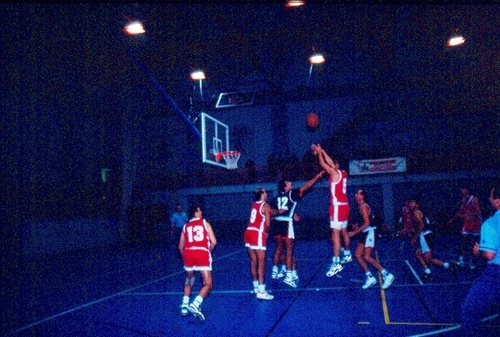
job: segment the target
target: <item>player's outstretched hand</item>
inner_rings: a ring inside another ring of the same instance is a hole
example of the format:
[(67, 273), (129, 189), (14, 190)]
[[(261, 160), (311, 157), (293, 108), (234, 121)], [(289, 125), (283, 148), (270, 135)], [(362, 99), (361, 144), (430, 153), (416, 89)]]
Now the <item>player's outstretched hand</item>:
[(321, 148), (319, 144), (312, 144), (311, 147), (311, 151), (312, 151), (314, 155), (316, 155), (320, 152)]

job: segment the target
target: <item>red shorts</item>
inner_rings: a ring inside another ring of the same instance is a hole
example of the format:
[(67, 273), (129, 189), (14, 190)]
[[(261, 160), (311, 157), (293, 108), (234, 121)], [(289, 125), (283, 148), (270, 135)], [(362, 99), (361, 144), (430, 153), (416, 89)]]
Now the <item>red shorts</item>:
[(212, 260), (211, 253), (206, 250), (198, 249), (187, 249), (183, 251), (183, 255), (184, 269), (187, 271), (191, 271), (212, 270)]
[(339, 204), (335, 205), (330, 205), (329, 209), (330, 227), (330, 228), (339, 229), (345, 228), (347, 227), (350, 210), (350, 208), (349, 204), (345, 204), (337, 205)]
[(479, 233), (480, 231), (481, 226), (481, 222), (480, 220), (472, 219), (474, 220), (465, 219), (463, 223), (462, 232), (464, 234), (475, 233)]
[(250, 229), (247, 228), (244, 233), (244, 240), (245, 246), (251, 249), (262, 250), (266, 250), (268, 234), (262, 232), (258, 230), (254, 230)]

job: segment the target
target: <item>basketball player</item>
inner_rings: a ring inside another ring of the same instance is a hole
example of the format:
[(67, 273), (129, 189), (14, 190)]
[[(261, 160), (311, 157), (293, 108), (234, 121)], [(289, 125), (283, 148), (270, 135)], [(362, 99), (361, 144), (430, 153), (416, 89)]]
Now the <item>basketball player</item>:
[(469, 257), (469, 268), (474, 270), (475, 266), (474, 260), (476, 259), (471, 252), (473, 246), (477, 243), (479, 238), (482, 219), (480, 206), (478, 198), (472, 194), (469, 187), (464, 184), (461, 188), (462, 199), (459, 211), (449, 220), (448, 224), (452, 224), (457, 218), (462, 219), (460, 254), (458, 262), (458, 266), (464, 267), (464, 257)]
[(294, 228), (294, 222), (297, 218), (295, 213), (297, 204), (302, 198), (305, 192), (311, 188), (322, 176), (324, 172), (323, 170), (302, 186), (294, 189), (291, 181), (281, 179), (278, 183), (278, 194), (273, 201), (273, 208), (279, 211), (279, 215), (276, 216), (273, 223), (276, 245), (273, 260), (273, 278), (278, 278), (278, 265), (284, 249), (286, 249), (285, 261), (286, 269), (286, 276), (283, 282), (296, 289), (298, 277), (296, 269), (296, 260), (294, 254), (294, 243), (295, 239)]
[(402, 214), (400, 220), (400, 227), (398, 232), (398, 236), (402, 237), (403, 239), (407, 237), (413, 237), (414, 235), (415, 230), (414, 225), (412, 218), (412, 213), (414, 213), (410, 210), (409, 205), (410, 199), (408, 198), (409, 199), (405, 199), (404, 205), (402, 209)]
[(359, 240), (356, 248), (355, 255), (357, 261), (366, 276), (366, 280), (362, 288), (367, 289), (377, 283), (376, 279), (369, 270), (368, 263), (375, 267), (382, 275), (383, 279), (382, 289), (387, 289), (392, 283), (395, 277), (385, 269), (376, 259), (372, 257), (372, 253), (375, 246), (375, 239), (376, 241), (375, 231), (376, 227), (371, 222), (371, 207), (366, 203), (367, 199), (367, 195), (366, 191), (359, 189), (355, 195), (355, 199), (358, 206), (358, 211), (354, 219), (353, 231), (349, 232), (349, 236), (359, 235)]
[(275, 297), (266, 291), (264, 278), (266, 263), (266, 251), (268, 232), (270, 225), (271, 210), (269, 205), (266, 201), (267, 197), (266, 189), (260, 188), (254, 192), (254, 201), (251, 208), (250, 220), (244, 234), (244, 241), (245, 245), (248, 249), (248, 253), (250, 258), (250, 269), (253, 282), (254, 292), (258, 299), (267, 300), (271, 300)]
[[(325, 276), (331, 277), (343, 270), (342, 264), (353, 261), (350, 250), (350, 239), (347, 230), (348, 220), (350, 212), (350, 208), (347, 196), (347, 172), (339, 169), (339, 165), (337, 161), (332, 159), (321, 147), (319, 144), (311, 144), (312, 153), (318, 156), (320, 166), (329, 174), (329, 188), (330, 198), (329, 214), (331, 233), (331, 239), (333, 247), (333, 253), (332, 264)], [(341, 234), (343, 239), (344, 251), (342, 261), (340, 260), (341, 242)]]
[(427, 280), (432, 278), (432, 273), (429, 267), (431, 265), (442, 267), (450, 271), (452, 275), (456, 277), (456, 272), (454, 264), (442, 261), (433, 257), (432, 252), (435, 240), (435, 235), (432, 231), (432, 224), (424, 216), (422, 212), (419, 208), (419, 201), (415, 198), (410, 198), (408, 204), (408, 208), (412, 217), (412, 228), (416, 228), (416, 231), (413, 235), (411, 243), (413, 247), (418, 240), (418, 247), (415, 252), (415, 256), (424, 269), (424, 274), (422, 278)]
[[(201, 304), (211, 291), (213, 285), (212, 274), (212, 259), (211, 252), (217, 243), (215, 235), (209, 222), (202, 217), (202, 211), (199, 205), (192, 205), (187, 212), (190, 219), (185, 225), (181, 234), (178, 248), (182, 255), (186, 277), (183, 298), (181, 308), (181, 315), (186, 315), (190, 312), (201, 321), (206, 320), (201, 310)], [(198, 294), (190, 305), (189, 301), (193, 285), (195, 281), (194, 271), (200, 271), (203, 281), (203, 285)]]

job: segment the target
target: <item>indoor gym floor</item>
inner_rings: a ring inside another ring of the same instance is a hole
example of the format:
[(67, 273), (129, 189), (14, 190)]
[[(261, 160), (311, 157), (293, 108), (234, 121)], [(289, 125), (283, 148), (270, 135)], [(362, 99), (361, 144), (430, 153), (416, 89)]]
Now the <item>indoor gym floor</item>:
[[(180, 315), (181, 292), (185, 277), (175, 245), (160, 244), (108, 247), (43, 257), (24, 262), (22, 273), (16, 282), (10, 282), (7, 300), (2, 301), (3, 319), (1, 335), (18, 337), (31, 336), (49, 337), (64, 336), (346, 336), (458, 336), (460, 320), (460, 307), (472, 282), (483, 270), (484, 264), (472, 269), (464, 268), (458, 269), (458, 278), (453, 278), (445, 269), (434, 267), (434, 280), (423, 282), (419, 276), (423, 271), (412, 254), (412, 248), (402, 246), (402, 241), (397, 238), (380, 238), (375, 253), (382, 265), (395, 275), (395, 282), (385, 291), (378, 285), (363, 291), (364, 275), (356, 261), (347, 264), (341, 273), (331, 278), (325, 276), (331, 257), (331, 247), (328, 240), (297, 240), (296, 253), (300, 278), (298, 288), (294, 289), (279, 281), (271, 279), (271, 260), (274, 244), (270, 239), (268, 250), (266, 279), (267, 287), (276, 297), (271, 301), (260, 301), (251, 294), (251, 279), (249, 273), (249, 259), (243, 244), (234, 240), (221, 240), (213, 252), (213, 291), (201, 306), (207, 320), (202, 322), (190, 315), (184, 317)], [(440, 237), (436, 243), (435, 256), (444, 260), (456, 258), (458, 237)], [(496, 334), (500, 331), (500, 320), (497, 314), (493, 314), (484, 320)], [(197, 293), (202, 281), (198, 273), (193, 293)]]

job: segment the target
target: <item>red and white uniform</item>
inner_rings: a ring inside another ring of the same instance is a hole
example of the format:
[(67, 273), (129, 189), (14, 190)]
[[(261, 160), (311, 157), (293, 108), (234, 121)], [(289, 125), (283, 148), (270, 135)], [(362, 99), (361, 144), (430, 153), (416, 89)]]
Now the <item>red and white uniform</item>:
[(463, 221), (462, 234), (472, 234), (479, 235), (482, 220), (480, 206), (477, 197), (472, 195), (467, 198), (463, 198), (459, 214), (462, 219), (463, 217)]
[(187, 271), (191, 271), (212, 270), (212, 260), (210, 247), (211, 243), (209, 237), (206, 222), (203, 218), (194, 218), (187, 222), (183, 229), (184, 242), (183, 255), (184, 269)]
[(338, 170), (340, 176), (338, 181), (333, 181), (331, 174), (329, 180), (330, 202), (329, 212), (330, 222), (330, 227), (336, 229), (341, 229), (347, 227), (350, 210), (347, 194), (347, 179), (348, 175), (346, 171), (342, 170)]
[(402, 227), (400, 233), (400, 234), (405, 235), (410, 235), (414, 234), (415, 230), (415, 228), (413, 218), (413, 213), (411, 209), (407, 206), (404, 206), (402, 210)]
[(245, 246), (251, 249), (260, 250), (266, 250), (268, 234), (268, 230), (265, 226), (267, 218), (263, 212), (264, 201), (257, 201), (252, 204), (251, 211), (250, 219), (247, 227), (244, 233), (244, 240)]

